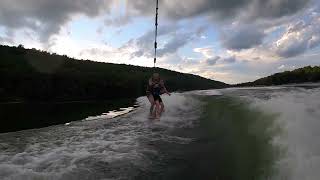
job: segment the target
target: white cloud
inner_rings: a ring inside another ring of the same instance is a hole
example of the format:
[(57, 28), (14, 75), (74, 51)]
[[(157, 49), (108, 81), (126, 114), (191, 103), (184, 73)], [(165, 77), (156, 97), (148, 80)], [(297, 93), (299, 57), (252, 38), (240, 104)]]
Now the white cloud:
[(199, 37), (202, 39), (207, 39), (207, 36), (203, 35)]
[(277, 69), (282, 71), (287, 70), (292, 70), (296, 68), (296, 66), (294, 66), (282, 65), (277, 68)]
[(97, 0), (93, 1), (89, 0), (54, 0), (56, 1), (48, 0), (22, 0), (2, 0), (0, 3), (0, 24), (6, 28), (12, 30), (17, 30), (26, 28), (32, 30), (36, 32), (41, 42), (45, 43), (49, 40), (51, 36), (59, 33), (62, 27), (72, 20), (75, 16), (84, 15), (90, 17), (95, 17), (105, 13), (109, 13), (112, 6), (115, 0)]
[(285, 57), (291, 57), (296, 56), (316, 47), (320, 44), (320, 16), (317, 16), (312, 18), (313, 19), (308, 22), (307, 22), (303, 20), (297, 21), (299, 22), (292, 23), (288, 26), (286, 31), (282, 36), (281, 38), (276, 41), (273, 45), (273, 48), (276, 53), (280, 56)]
[(282, 65), (277, 68), (280, 70), (281, 70), (285, 68), (285, 65)]
[(214, 53), (212, 47), (210, 46), (206, 46), (208, 47), (204, 47), (194, 48), (193, 50), (194, 52), (199, 53), (206, 58), (210, 58), (214, 57)]

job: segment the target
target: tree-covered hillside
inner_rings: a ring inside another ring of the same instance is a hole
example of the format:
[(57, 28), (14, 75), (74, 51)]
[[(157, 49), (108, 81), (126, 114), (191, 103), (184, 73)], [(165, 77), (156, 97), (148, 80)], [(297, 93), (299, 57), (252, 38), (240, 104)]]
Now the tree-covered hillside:
[(320, 81), (320, 66), (316, 66), (312, 67), (311, 66), (307, 66), (307, 67), (300, 68), (292, 71), (286, 71), (281, 73), (277, 73), (273, 75), (259, 79), (253, 82), (250, 82), (237, 85), (240, 86), (257, 86), (266, 85), (264, 86), (273, 85), (278, 85), (294, 83), (315, 82), (316, 82)]
[(222, 88), (227, 86), (226, 84), (189, 74), (185, 74), (164, 69), (115, 64), (97, 62), (86, 60), (78, 60), (33, 49), (25, 49), (21, 46), (17, 47), (0, 46), (0, 101), (4, 102), (11, 101), (65, 101), (98, 100), (107, 100), (115, 98), (121, 98), (136, 97), (144, 95), (147, 81), (153, 72), (158, 72), (162, 76), (166, 83), (169, 91), (178, 91), (215, 88)]

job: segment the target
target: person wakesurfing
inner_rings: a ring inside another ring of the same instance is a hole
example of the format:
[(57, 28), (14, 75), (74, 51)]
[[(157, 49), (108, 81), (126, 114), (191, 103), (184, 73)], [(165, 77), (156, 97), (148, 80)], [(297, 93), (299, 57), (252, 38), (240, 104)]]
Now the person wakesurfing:
[[(147, 89), (147, 96), (151, 105), (150, 109), (150, 113), (156, 118), (160, 118), (161, 113), (164, 111), (164, 106), (163, 102), (161, 98), (161, 95), (165, 93), (171, 96), (171, 95), (167, 90), (164, 84), (164, 81), (161, 79), (159, 74), (158, 73), (154, 73), (150, 79), (149, 78)], [(155, 105), (155, 110), (154, 108)]]

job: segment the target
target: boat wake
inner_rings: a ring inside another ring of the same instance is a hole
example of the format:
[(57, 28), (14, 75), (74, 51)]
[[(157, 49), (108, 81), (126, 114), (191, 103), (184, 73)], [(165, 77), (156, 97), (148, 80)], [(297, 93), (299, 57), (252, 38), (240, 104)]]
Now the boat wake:
[(149, 120), (149, 105), (147, 99), (143, 97), (137, 99), (138, 107), (124, 109), (120, 112), (111, 112), (71, 123), (67, 125), (58, 125), (45, 128), (0, 134), (0, 179), (11, 180), (57, 179), (62, 180), (69, 179), (199, 179), (317, 179), (320, 175), (320, 154), (319, 132), (320, 124), (320, 92), (318, 88), (308, 89), (289, 87), (275, 88), (233, 89), (202, 91), (196, 91), (184, 93), (175, 93), (169, 97), (164, 95), (165, 111), (160, 121)]

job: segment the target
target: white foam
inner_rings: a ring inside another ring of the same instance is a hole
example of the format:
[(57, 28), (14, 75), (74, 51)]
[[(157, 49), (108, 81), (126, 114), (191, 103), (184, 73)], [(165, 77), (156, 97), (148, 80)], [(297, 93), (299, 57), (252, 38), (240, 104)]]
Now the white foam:
[[(194, 111), (198, 103), (196, 99), (181, 94), (173, 93), (172, 96), (162, 96), (165, 104), (166, 111), (159, 122), (155, 122), (148, 119), (149, 103), (146, 97), (142, 97), (137, 100), (140, 107), (121, 108), (119, 111), (113, 111), (97, 116), (87, 118), (87, 120), (78, 122), (73, 122), (52, 127), (23, 131), (12, 133), (0, 134), (0, 179), (16, 180), (35, 179), (79, 179), (83, 176), (94, 174), (95, 168), (90, 166), (98, 162), (108, 163), (110, 164), (125, 161), (129, 166), (131, 162), (142, 168), (146, 168), (152, 164), (152, 160), (148, 159), (144, 153), (156, 155), (158, 150), (148, 146), (145, 147), (141, 145), (140, 139), (155, 140), (159, 140), (174, 143), (186, 144), (192, 141), (192, 139), (169, 135), (167, 132), (172, 128), (179, 126), (192, 126), (192, 121), (196, 115)], [(124, 117), (119, 115), (130, 113)], [(155, 129), (159, 129), (159, 131), (152, 131)], [(123, 174), (116, 174), (120, 177)]]
[(276, 167), (279, 171), (275, 179), (306, 180), (318, 180), (320, 176), (320, 130), (320, 89), (306, 90), (299, 89), (299, 91), (291, 91), (279, 93), (274, 93), (272, 98), (266, 101), (261, 100), (257, 100), (256, 104), (263, 109), (267, 111), (278, 113), (281, 114), (277, 120), (278, 125), (282, 127), (282, 132), (274, 138), (274, 144), (278, 146), (283, 147), (286, 151), (285, 155), (277, 162)]
[(117, 110), (110, 111), (107, 113), (103, 113), (102, 115), (94, 116), (87, 117), (85, 120), (88, 121), (94, 120), (107, 119), (111, 119), (128, 113), (134, 110), (136, 108), (132, 107), (127, 107), (129, 108), (120, 108), (120, 110), (116, 111)]
[(213, 90), (200, 90), (187, 92), (186, 94), (194, 94), (198, 95), (211, 96), (217, 96), (222, 95), (221, 91), (219, 90), (211, 89)]
[[(13, 179), (17, 180), (24, 179), (66, 179), (75, 169), (79, 169), (79, 164), (83, 160), (89, 159), (89, 161), (95, 157), (104, 157), (99, 160), (110, 163), (111, 163), (120, 159), (134, 158), (139, 159), (137, 151), (138, 146), (137, 141), (138, 136), (133, 133), (131, 129), (113, 127), (113, 129), (109, 131), (104, 131), (104, 128), (96, 129), (84, 130), (88, 127), (78, 125), (74, 130), (76, 131), (66, 131), (67, 126), (56, 126), (54, 130), (49, 128), (45, 130), (50, 131), (46, 136), (25, 137), (25, 141), (15, 144), (22, 147), (22, 149), (17, 149), (22, 152), (16, 152), (15, 149), (7, 149), (6, 153), (1, 150), (0, 155), (0, 179)], [(15, 133), (5, 134), (11, 136), (27, 136), (23, 131)], [(116, 134), (108, 134), (113, 131), (118, 133)]]
[[(169, 134), (170, 130), (181, 127), (192, 127), (199, 114), (201, 103), (194, 95), (216, 96), (229, 90), (208, 90), (183, 93), (174, 93), (170, 96), (162, 95), (165, 106), (165, 113), (163, 113), (160, 122), (148, 119), (150, 105), (146, 97), (137, 98), (138, 107), (122, 108), (118, 111), (111, 111), (98, 116), (87, 118), (94, 121), (72, 122), (71, 124), (14, 133), (0, 134), (0, 179), (17, 180), (32, 179), (76, 179), (94, 172), (95, 168), (89, 166), (99, 162), (107, 163), (129, 162), (144, 169), (152, 164), (152, 160), (145, 156), (145, 152), (157, 156), (158, 149), (143, 145), (143, 138), (150, 142), (163, 141), (171, 143), (184, 144), (191, 143), (193, 139)], [(286, 91), (271, 87), (269, 91), (251, 91), (243, 95), (253, 99), (254, 105), (267, 112), (280, 114), (276, 121), (282, 128), (282, 133), (276, 135), (273, 140), (274, 145), (285, 148), (286, 152), (275, 165), (279, 171), (273, 179), (283, 179), (298, 180), (302, 179), (313, 180), (319, 180), (320, 173), (320, 89), (307, 90), (299, 88), (295, 90)], [(255, 94), (271, 93), (270, 98), (259, 98)], [(231, 93), (238, 90), (232, 88)]]

